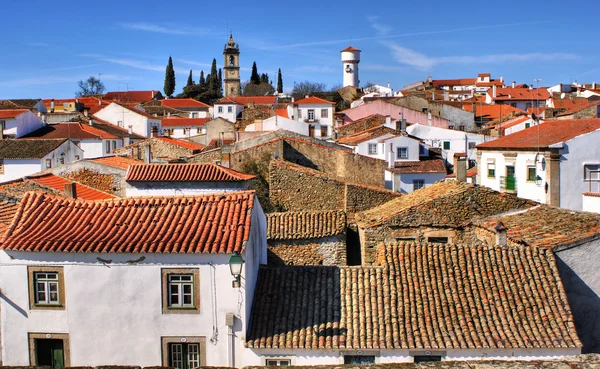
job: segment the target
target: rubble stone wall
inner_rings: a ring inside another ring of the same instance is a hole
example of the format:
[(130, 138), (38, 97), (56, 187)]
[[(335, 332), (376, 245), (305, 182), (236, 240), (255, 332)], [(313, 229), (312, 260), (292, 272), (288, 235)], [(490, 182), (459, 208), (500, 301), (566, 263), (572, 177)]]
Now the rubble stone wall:
[(381, 190), (374, 188), (370, 188), (353, 184), (346, 184), (346, 207), (345, 209), (349, 215), (349, 222), (352, 222), (354, 218), (353, 215), (357, 212), (361, 212), (383, 204), (401, 195), (400, 193), (385, 190)]
[(126, 170), (96, 163), (88, 161), (78, 161), (67, 165), (58, 167), (52, 170), (53, 174), (75, 181), (87, 186), (121, 197), (125, 197), (125, 182)]
[(333, 266), (343, 266), (347, 265), (345, 234), (341, 234), (336, 236), (305, 240), (272, 240), (268, 241), (268, 266), (275, 266), (294, 265), (303, 266), (315, 266), (320, 265)]

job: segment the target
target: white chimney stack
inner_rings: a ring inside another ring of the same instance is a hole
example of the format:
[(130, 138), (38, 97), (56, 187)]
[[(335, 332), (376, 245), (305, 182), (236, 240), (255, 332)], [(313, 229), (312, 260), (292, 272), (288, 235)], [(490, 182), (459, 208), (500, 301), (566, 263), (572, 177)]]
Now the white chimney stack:
[(497, 89), (496, 85), (493, 85), (492, 90), (492, 97), (495, 99), (497, 95)]
[(512, 88), (515, 88), (516, 84), (516, 83), (514, 80), (512, 83)]
[(89, 125), (92, 126), (93, 126), (93, 120), (91, 117), (89, 120)]

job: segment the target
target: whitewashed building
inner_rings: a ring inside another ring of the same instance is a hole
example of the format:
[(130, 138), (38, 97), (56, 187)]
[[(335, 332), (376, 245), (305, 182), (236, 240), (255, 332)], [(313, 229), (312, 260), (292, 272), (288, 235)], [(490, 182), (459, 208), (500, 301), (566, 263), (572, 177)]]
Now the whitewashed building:
[(266, 263), (266, 220), (253, 191), (191, 197), (163, 197), (93, 201), (72, 200), (39, 193), (27, 193), (23, 199), (11, 230), (5, 235), (0, 251), (0, 287), (2, 291), (0, 331), (3, 364), (11, 366), (47, 365), (55, 367), (113, 365), (166, 366), (185, 369), (201, 366), (240, 367), (244, 365), (244, 344), (259, 265)]
[(161, 119), (161, 125), (163, 129), (163, 135), (175, 138), (187, 138), (198, 135), (206, 134), (206, 123), (211, 119), (209, 118), (185, 118), (171, 117)]
[(193, 163), (177, 164), (144, 164), (130, 165), (125, 180), (125, 197), (154, 196), (184, 196), (201, 195), (213, 193), (248, 190), (255, 176), (243, 173), (212, 163)]
[(134, 107), (132, 106), (114, 102), (93, 113), (96, 117), (111, 124), (133, 132), (146, 138), (151, 137), (153, 130), (161, 131), (161, 119), (145, 112), (142, 107), (138, 105)]
[(211, 116), (210, 112), (211, 106), (200, 101), (190, 98), (168, 98), (160, 100), (162, 106), (170, 108), (175, 109), (189, 113), (189, 118), (210, 118)]
[(27, 109), (11, 109), (9, 110), (0, 110), (0, 126), (2, 130), (2, 134), (3, 138), (20, 138), (34, 131), (43, 127), (44, 125), (43, 121), (38, 116)]
[(213, 118), (222, 118), (229, 121), (236, 122), (238, 116), (244, 109), (244, 104), (237, 102), (230, 97), (224, 97), (215, 103), (213, 109)]
[(600, 193), (600, 121), (596, 119), (586, 119), (550, 121), (477, 146), (478, 183), (496, 190), (515, 193), (519, 196), (546, 204), (581, 211), (584, 207), (583, 200), (590, 200), (583, 193)]
[(20, 178), (52, 168), (71, 163), (75, 161), (83, 158), (83, 150), (70, 140), (66, 139), (5, 139), (0, 141), (0, 182), (4, 182)]
[(295, 101), (288, 105), (288, 116), (297, 121), (303, 122), (308, 125), (308, 136), (317, 138), (326, 139), (332, 138), (334, 129), (334, 118), (333, 116), (335, 103), (313, 96), (306, 96), (305, 98)]
[(276, 131), (282, 129), (300, 134), (305, 136), (309, 136), (309, 127), (306, 123), (284, 117), (277, 115), (268, 118), (263, 120), (259, 122), (252, 123), (246, 126), (245, 129), (246, 132), (264, 131)]

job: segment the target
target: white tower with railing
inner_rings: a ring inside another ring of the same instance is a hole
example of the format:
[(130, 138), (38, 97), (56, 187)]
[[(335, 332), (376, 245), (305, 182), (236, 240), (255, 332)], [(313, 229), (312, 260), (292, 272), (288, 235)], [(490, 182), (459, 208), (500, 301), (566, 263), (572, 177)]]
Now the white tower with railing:
[(350, 86), (358, 87), (360, 82), (359, 79), (358, 69), (358, 65), (360, 61), (360, 50), (350, 46), (349, 47), (341, 51), (341, 58), (343, 66), (343, 87)]

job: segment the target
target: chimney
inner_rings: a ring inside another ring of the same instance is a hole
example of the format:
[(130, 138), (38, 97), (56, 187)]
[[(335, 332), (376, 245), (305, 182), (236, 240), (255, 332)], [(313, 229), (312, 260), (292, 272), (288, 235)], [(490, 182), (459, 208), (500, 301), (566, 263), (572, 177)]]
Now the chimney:
[(496, 246), (506, 246), (507, 244), (507, 230), (508, 228), (500, 221), (499, 221), (495, 228), (496, 234)]
[(402, 132), (406, 132), (407, 124), (407, 123), (406, 119), (402, 118), (401, 121), (400, 127)]
[(145, 145), (144, 148), (144, 159), (145, 163), (150, 163), (151, 161), (151, 154), (152, 156), (151, 150), (151, 146), (149, 145)]
[(454, 172), (456, 176), (456, 180), (459, 182), (466, 182), (466, 154), (461, 153), (457, 153), (455, 154), (454, 155)]
[(391, 143), (389, 144), (388, 163), (388, 167), (390, 168), (394, 168), (394, 155), (393, 144)]
[(74, 182), (71, 182), (64, 185), (64, 192), (66, 197), (68, 198), (75, 199), (77, 198), (76, 185)]
[(83, 113), (84, 115), (84, 117), (88, 117), (89, 113), (89, 110), (88, 109), (84, 109)]
[(385, 121), (385, 126), (390, 127), (388, 128), (392, 128), (391, 121), (391, 116), (386, 116)]
[(44, 113), (42, 116), (42, 121), (44, 126), (47, 125), (47, 117)]
[(294, 103), (294, 99), (295, 100), (293, 96), (291, 99), (291, 103)]
[(449, 101), (449, 91), (445, 90), (444, 91), (444, 101)]
[(512, 88), (515, 88), (516, 84), (516, 83), (514, 80), (512, 83)]
[(134, 126), (130, 125), (128, 127), (128, 132), (130, 135), (133, 134), (133, 127)]
[(533, 84), (529, 85), (529, 90), (533, 90), (533, 85), (531, 85)]
[(502, 77), (501, 75), (499, 79), (502, 84), (504, 83), (503, 75)]
[(497, 96), (497, 89), (496, 85), (493, 85), (492, 90), (492, 97), (495, 99)]
[(169, 111), (167, 114), (168, 119), (169, 118), (171, 117), (171, 113)]
[(91, 117), (89, 120), (89, 125), (92, 126), (93, 126), (93, 120)]
[(155, 94), (154, 90), (151, 90), (151, 95), (153, 100), (154, 98)]
[(76, 98), (76, 104), (80, 103), (79, 102), (79, 98)]
[(53, 98), (51, 101), (51, 113), (54, 113), (55, 109), (55, 103)]
[(596, 83), (595, 80), (592, 84), (592, 89), (596, 89)]
[(305, 95), (305, 98), (309, 98), (309, 95)]

